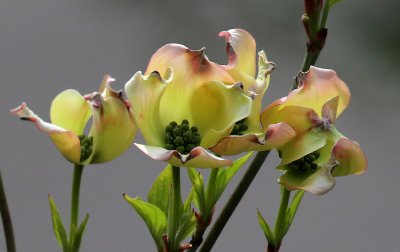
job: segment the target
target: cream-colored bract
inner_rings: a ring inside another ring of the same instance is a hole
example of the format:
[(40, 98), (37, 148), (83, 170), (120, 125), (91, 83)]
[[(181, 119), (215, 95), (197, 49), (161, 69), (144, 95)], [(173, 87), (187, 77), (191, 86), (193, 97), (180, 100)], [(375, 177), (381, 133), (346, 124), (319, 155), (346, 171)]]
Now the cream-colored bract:
[[(258, 52), (258, 73), (256, 77), (247, 73), (255, 73), (255, 64), (238, 64), (241, 56), (245, 58), (245, 62), (249, 62), (252, 57), (254, 63), (255, 50), (255, 41), (254, 46), (250, 46), (254, 40), (249, 38), (244, 39), (244, 45), (241, 44), (239, 40), (250, 36), (247, 32), (232, 30), (221, 32), (227, 40), (227, 49), (229, 57), (229, 63), (226, 67), (229, 73), (234, 77), (240, 79), (248, 93), (253, 96), (253, 101), (250, 115), (246, 117), (245, 122), (248, 127), (241, 135), (230, 135), (223, 138), (214, 146), (209, 149), (221, 155), (235, 155), (243, 152), (268, 150), (279, 147), (285, 144), (297, 134), (288, 124), (277, 122), (266, 127), (262, 127), (260, 120), (262, 105), (262, 101), (265, 93), (269, 85), (270, 75), (271, 71), (275, 68), (275, 64), (268, 61), (264, 51)], [(248, 68), (249, 65), (253, 65), (253, 70)], [(240, 65), (245, 65), (248, 67), (243, 67), (243, 72)]]
[[(148, 148), (139, 148), (154, 159), (165, 159), (165, 153), (176, 153), (176, 151), (161, 151), (157, 149), (158, 156), (152, 152), (150, 146), (165, 148), (165, 127), (172, 121), (180, 122), (187, 119), (191, 126), (196, 126), (201, 136), (200, 146), (207, 154), (195, 166), (202, 167), (219, 167), (217, 160), (222, 159), (206, 150), (215, 147), (212, 151), (218, 154), (225, 153), (225, 150), (220, 153), (214, 150), (221, 150), (221, 147), (217, 147), (220, 140), (228, 136), (236, 122), (246, 118), (255, 118), (252, 114), (258, 114), (253, 128), (261, 129), (258, 133), (263, 133), (259, 118), (262, 97), (269, 83), (269, 74), (274, 67), (273, 63), (267, 61), (264, 52), (260, 52), (260, 66), (258, 79), (254, 78), (255, 68), (255, 43), (253, 37), (245, 31), (240, 29), (233, 29), (219, 34), (227, 39), (228, 65), (219, 65), (209, 60), (204, 49), (198, 50), (192, 50), (180, 44), (168, 44), (160, 48), (151, 58), (145, 74), (138, 72), (126, 84), (125, 89), (133, 109), (135, 120), (145, 139)], [(177, 164), (171, 160), (177, 156), (168, 154), (171, 158), (164, 161)], [(288, 131), (286, 126), (283, 130), (287, 136), (294, 133)], [(181, 165), (188, 166), (188, 162), (180, 158)], [(244, 149), (239, 152), (250, 151)], [(226, 153), (233, 151), (226, 149)], [(189, 157), (194, 156), (191, 151)], [(207, 157), (214, 161), (208, 161)]]
[[(288, 123), (298, 134), (279, 149), (283, 159), (278, 169), (284, 170), (284, 174), (278, 181), (288, 189), (303, 189), (319, 195), (327, 192), (335, 185), (333, 177), (363, 173), (367, 168), (367, 160), (359, 145), (343, 136), (336, 128), (334, 124), (337, 118), (349, 104), (350, 93), (345, 83), (338, 77), (334, 71), (315, 67), (311, 67), (309, 71), (304, 74), (301, 86), (289, 93), (289, 95), (274, 102), (262, 112), (261, 121), (264, 127), (280, 122)], [(314, 161), (318, 166), (317, 170), (301, 171), (292, 169), (287, 165), (315, 151), (320, 153), (319, 157)]]
[[(64, 157), (72, 163), (79, 164), (100, 163), (109, 161), (117, 157), (130, 147), (136, 134), (136, 128), (130, 106), (122, 97), (122, 93), (114, 90), (110, 87), (110, 83), (115, 80), (107, 75), (104, 78), (99, 91), (88, 95), (82, 96), (78, 91), (70, 89), (62, 92), (54, 98), (51, 105), (50, 112), (51, 123), (45, 122), (39, 117), (23, 103), (18, 107), (10, 111), (21, 119), (35, 123), (39, 130), (49, 135), (53, 142)], [(81, 160), (81, 145), (79, 136), (84, 134), (84, 129), (91, 116), (93, 121), (90, 132), (88, 136), (93, 137), (92, 151), (89, 157), (85, 160)]]

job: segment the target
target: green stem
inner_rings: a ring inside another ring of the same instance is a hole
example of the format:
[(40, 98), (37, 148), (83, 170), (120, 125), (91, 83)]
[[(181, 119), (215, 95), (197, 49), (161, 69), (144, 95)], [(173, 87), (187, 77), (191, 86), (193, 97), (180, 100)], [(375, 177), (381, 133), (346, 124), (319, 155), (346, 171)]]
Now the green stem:
[(274, 235), (276, 242), (277, 245), (278, 243), (278, 248), (285, 234), (286, 226), (286, 216), (287, 208), (289, 203), (290, 195), (290, 191), (282, 187), (281, 200), (279, 210), (278, 209), (278, 214), (274, 228)]
[[(310, 66), (315, 65), (316, 62), (322, 49), (320, 50), (315, 50), (315, 48), (311, 48), (308, 44), (307, 47), (307, 49), (305, 54), (301, 68), (300, 67), (300, 72), (307, 72), (310, 68)], [(297, 89), (298, 85), (297, 77), (294, 82), (291, 90)]]
[[(199, 248), (203, 241), (203, 236), (206, 230), (209, 225), (211, 218), (213, 209), (216, 202), (209, 202), (209, 200), (205, 201), (211, 205), (207, 205), (204, 213), (199, 213), (203, 215), (201, 217), (200, 215), (201, 221), (197, 223), (196, 229), (191, 239), (190, 244), (193, 246), (187, 251), (190, 252), (194, 252)], [(213, 192), (211, 191), (216, 182), (218, 176), (219, 170), (220, 169), (211, 169), (211, 170), (206, 191), (206, 199), (210, 199), (210, 197)]]
[(15, 240), (14, 235), (11, 217), (4, 188), (2, 180), (1, 171), (0, 172), (0, 210), (4, 231), (5, 235), (5, 239), (7, 248), (7, 252), (15, 252), (16, 250)]
[(177, 245), (175, 240), (177, 231), (179, 227), (180, 208), (182, 203), (181, 195), (180, 174), (180, 168), (173, 166), (172, 169), (172, 205), (169, 212), (168, 217), (168, 245), (169, 249), (168, 252), (178, 252), (179, 243)]
[(222, 211), (209, 233), (200, 249), (200, 252), (209, 252), (212, 248), (222, 231), (224, 227), (233, 213), (246, 192), (252, 182), (260, 169), (264, 161), (267, 157), (270, 151), (261, 151), (256, 154), (254, 159), (245, 173), (226, 204), (222, 210)]
[(325, 28), (326, 26), (328, 16), (330, 9), (331, 6), (330, 5), (328, 2), (326, 2), (324, 7), (320, 23), (319, 28), (322, 29), (320, 28)]
[[(206, 191), (206, 198), (207, 198), (206, 202), (207, 205), (206, 206), (205, 213), (201, 213), (205, 215), (203, 216), (202, 216), (204, 221), (207, 222), (207, 221), (212, 213), (214, 206), (216, 202), (210, 202), (209, 200), (211, 196), (214, 192), (210, 191), (213, 190), (214, 186), (217, 182), (218, 172), (219, 174), (219, 169), (211, 169), (210, 175), (208, 181)], [(211, 204), (209, 206), (207, 203)]]
[(74, 234), (74, 228), (77, 229), (78, 227), (79, 207), (79, 203), (80, 189), (81, 179), (84, 167), (84, 166), (79, 164), (75, 164), (74, 166), (73, 181), (72, 190), (71, 205), (71, 209), (70, 230), (70, 237), (71, 241)]
[(320, 53), (320, 51), (316, 50), (310, 50), (308, 49), (304, 57), (303, 63), (301, 67), (301, 72), (307, 72), (311, 66), (315, 64)]

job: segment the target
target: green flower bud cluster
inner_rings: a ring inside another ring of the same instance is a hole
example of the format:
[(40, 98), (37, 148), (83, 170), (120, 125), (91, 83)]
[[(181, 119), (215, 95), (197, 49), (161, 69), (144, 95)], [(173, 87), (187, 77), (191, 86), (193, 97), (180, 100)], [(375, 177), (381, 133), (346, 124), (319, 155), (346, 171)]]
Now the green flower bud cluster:
[(188, 120), (184, 119), (180, 126), (174, 121), (167, 125), (165, 129), (165, 148), (169, 150), (176, 150), (182, 154), (187, 154), (194, 148), (200, 145), (201, 138), (198, 132), (198, 128), (194, 126), (190, 127)]
[(247, 130), (248, 128), (248, 126), (246, 122), (246, 118), (245, 118), (241, 120), (237, 122), (236, 122), (230, 134), (231, 135), (243, 135), (243, 132)]
[(79, 135), (78, 137), (79, 137), (81, 148), (80, 162), (82, 162), (89, 158), (92, 152), (93, 138), (92, 136)]
[(294, 161), (286, 166), (290, 167), (289, 168), (298, 170), (306, 172), (307, 171), (314, 171), (318, 168), (318, 164), (314, 163), (314, 161), (318, 159), (320, 155), (321, 154), (317, 151), (315, 151), (299, 159)]

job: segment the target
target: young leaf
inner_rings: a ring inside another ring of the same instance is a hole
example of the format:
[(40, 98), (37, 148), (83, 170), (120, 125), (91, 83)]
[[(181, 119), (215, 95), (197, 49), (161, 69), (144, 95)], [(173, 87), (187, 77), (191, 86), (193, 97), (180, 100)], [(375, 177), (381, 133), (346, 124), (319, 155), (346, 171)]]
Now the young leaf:
[(259, 210), (257, 208), (258, 217), (258, 221), (260, 226), (263, 231), (266, 238), (269, 244), (274, 245), (276, 245), (274, 235), (270, 227), (266, 221), (262, 216)]
[(148, 202), (158, 207), (159, 208), (167, 215), (168, 211), (168, 200), (170, 193), (172, 181), (172, 170), (171, 165), (167, 165), (166, 167), (155, 180), (148, 194)]
[(71, 227), (71, 231), (70, 235), (71, 235), (69, 238), (69, 248), (68, 252), (70, 251), (74, 251), (72, 249), (73, 244), (75, 243), (76, 233), (77, 230), (75, 225), (73, 223)]
[(191, 235), (194, 231), (196, 227), (197, 222), (195, 217), (193, 213), (191, 211), (190, 213), (186, 212), (181, 214), (180, 223), (178, 230), (175, 237), (177, 243), (179, 243)]
[(53, 226), (53, 230), (59, 245), (63, 250), (64, 251), (68, 251), (68, 240), (62, 220), (61, 215), (60, 217), (59, 211), (52, 197), (49, 194), (48, 198), (50, 206), (52, 219)]
[(248, 154), (234, 161), (233, 165), (231, 167), (219, 168), (219, 171), (216, 179), (214, 184), (209, 183), (207, 187), (211, 188), (207, 188), (208, 196), (207, 201), (209, 210), (212, 211), (217, 201), (233, 177), (246, 162), (251, 156), (252, 156), (253, 152), (249, 152)]
[(328, 0), (328, 3), (326, 3), (330, 6), (328, 7), (331, 7), (336, 4), (342, 2), (342, 0)]
[(186, 200), (183, 205), (183, 212), (190, 212), (192, 210), (191, 206), (192, 206), (191, 204), (194, 198), (195, 192), (193, 185), (191, 189), (191, 190)]
[(83, 234), (85, 230), (86, 226), (87, 223), (89, 218), (89, 214), (86, 214), (82, 222), (77, 230), (75, 228), (74, 237), (74, 238), (71, 244), (72, 251), (79, 251), (80, 246)]
[(123, 196), (125, 200), (129, 202), (139, 215), (143, 219), (149, 230), (156, 244), (158, 251), (163, 251), (164, 247), (164, 243), (161, 237), (166, 233), (167, 229), (167, 218), (165, 213), (159, 208), (155, 205), (146, 202), (139, 198), (132, 198), (125, 194)]
[(201, 213), (205, 211), (206, 203), (204, 187), (204, 181), (202, 175), (193, 168), (189, 168), (187, 169), (188, 171), (189, 177), (192, 183), (195, 193), (193, 197), (194, 205), (198, 208)]
[(305, 190), (298, 190), (293, 198), (293, 199), (288, 209), (287, 210), (288, 221), (289, 227), (293, 221), (296, 214), (299, 206), (304, 195)]

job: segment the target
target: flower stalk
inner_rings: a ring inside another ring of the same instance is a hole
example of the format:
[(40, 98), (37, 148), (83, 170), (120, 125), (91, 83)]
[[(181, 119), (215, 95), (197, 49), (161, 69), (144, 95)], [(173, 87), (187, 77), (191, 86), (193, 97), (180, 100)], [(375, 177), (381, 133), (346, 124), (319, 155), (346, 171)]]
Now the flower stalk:
[(172, 202), (170, 203), (170, 207), (168, 217), (168, 231), (167, 229), (168, 237), (168, 252), (178, 252), (179, 244), (176, 244), (176, 239), (175, 239), (177, 231), (179, 227), (180, 210), (182, 202), (181, 196), (180, 173), (180, 167), (172, 166)]
[(16, 251), (16, 247), (13, 229), (11, 217), (4, 188), (3, 181), (2, 182), (1, 170), (0, 173), (0, 211), (5, 235), (5, 239), (7, 248), (7, 252), (14, 252)]
[(74, 234), (74, 229), (78, 228), (79, 208), (80, 188), (82, 175), (84, 167), (84, 166), (79, 164), (75, 164), (74, 167), (73, 182), (72, 189), (71, 204), (71, 208), (70, 229), (70, 238), (71, 240)]

